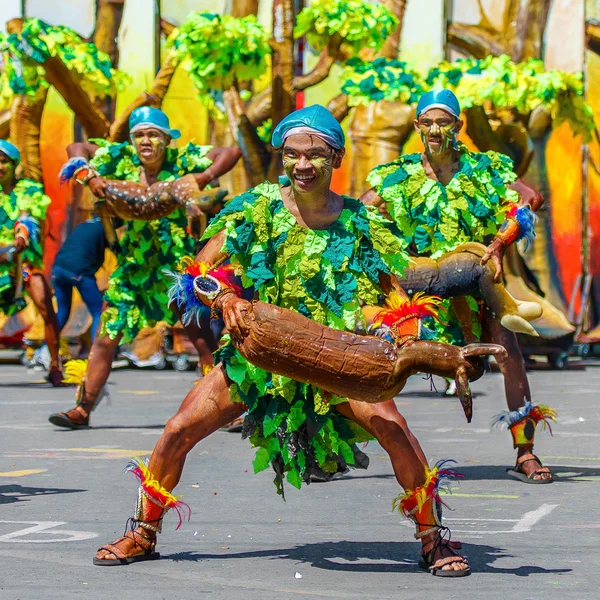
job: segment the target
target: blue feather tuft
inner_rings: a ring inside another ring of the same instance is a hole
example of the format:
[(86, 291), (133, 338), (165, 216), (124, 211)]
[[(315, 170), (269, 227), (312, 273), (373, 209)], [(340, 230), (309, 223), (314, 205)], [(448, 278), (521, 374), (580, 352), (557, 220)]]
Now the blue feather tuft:
[(164, 269), (164, 273), (170, 277), (173, 282), (168, 292), (169, 302), (174, 302), (181, 311), (181, 320), (184, 327), (194, 321), (199, 325), (204, 318), (210, 314), (210, 309), (196, 298), (193, 285), (195, 277), (189, 274), (184, 273), (180, 274)]
[(517, 410), (513, 411), (504, 411), (496, 415), (492, 419), (492, 427), (497, 425), (501, 427), (505, 426), (509, 427), (513, 424), (529, 414), (533, 408), (533, 404), (529, 401), (525, 399), (525, 404)]
[(60, 179), (61, 185), (72, 179), (74, 175), (77, 170), (88, 165), (87, 160), (82, 157), (72, 157), (64, 164), (60, 171)]
[(526, 251), (529, 247), (529, 246), (536, 236), (535, 229), (535, 225), (539, 219), (531, 210), (529, 206), (520, 206), (515, 213), (515, 217), (520, 227), (520, 233), (517, 241), (524, 239), (526, 240), (525, 247)]

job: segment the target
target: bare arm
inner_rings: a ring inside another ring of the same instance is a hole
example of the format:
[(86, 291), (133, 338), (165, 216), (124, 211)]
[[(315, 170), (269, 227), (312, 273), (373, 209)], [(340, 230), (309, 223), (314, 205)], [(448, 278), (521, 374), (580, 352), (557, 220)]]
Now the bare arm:
[(68, 145), (67, 148), (67, 154), (69, 158), (78, 157), (82, 157), (89, 161), (92, 158), (99, 147), (95, 144), (84, 142), (75, 142)]
[(215, 147), (207, 155), (213, 162), (203, 173), (193, 174), (198, 186), (202, 189), (212, 181), (217, 179), (222, 175), (231, 170), (235, 165), (241, 156), (241, 151), (236, 147)]
[(512, 184), (508, 186), (519, 194), (520, 201), (519, 205), (529, 205), (533, 212), (537, 212), (544, 202), (543, 196), (534, 188), (528, 185), (519, 178)]
[(200, 251), (196, 257), (196, 261), (201, 262), (205, 262), (211, 264), (220, 263), (227, 259), (227, 254), (221, 250), (225, 242), (225, 231), (222, 230), (207, 241), (204, 247)]

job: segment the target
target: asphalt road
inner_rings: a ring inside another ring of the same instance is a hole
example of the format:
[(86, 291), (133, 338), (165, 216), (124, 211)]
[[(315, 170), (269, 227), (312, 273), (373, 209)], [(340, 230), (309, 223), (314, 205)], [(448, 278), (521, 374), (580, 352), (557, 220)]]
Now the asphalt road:
[(236, 434), (218, 432), (198, 445), (190, 455), (178, 490), (193, 509), (192, 519), (175, 532), (176, 516), (167, 516), (158, 548), (163, 560), (125, 567), (101, 568), (91, 565), (96, 548), (120, 535), (134, 507), (137, 485), (133, 476), (122, 472), (129, 456), (149, 455), (165, 423), (197, 377), (193, 374), (151, 370), (117, 371), (111, 377), (112, 406), (101, 405), (93, 416), (93, 430), (61, 431), (47, 423), (48, 414), (71, 407), (73, 390), (51, 389), (39, 383), (41, 375), (16, 365), (0, 365), (0, 600), (50, 600), (70, 598), (180, 600), (199, 598), (237, 600), (437, 598), (551, 600), (598, 598), (600, 579), (600, 369), (530, 372), (535, 399), (555, 407), (561, 413), (553, 435), (539, 434), (536, 450), (555, 471), (557, 483), (543, 486), (526, 485), (506, 478), (504, 469), (514, 461), (508, 432), (490, 429), (491, 416), (504, 409), (501, 376), (491, 373), (475, 384), (475, 415), (472, 425), (466, 425), (458, 401), (429, 391), (429, 382), (415, 376), (397, 401), (431, 461), (453, 457), (466, 477), (447, 501), (455, 512), (446, 512), (455, 539), (462, 540), (474, 572), (471, 577), (452, 580), (435, 578), (417, 569), (418, 545), (412, 538), (413, 525), (391, 511), (391, 501), (399, 492), (389, 460), (377, 443), (367, 445), (372, 467), (326, 484), (313, 484), (299, 492), (289, 486), (286, 504), (275, 493), (270, 471), (252, 475), (252, 449)]

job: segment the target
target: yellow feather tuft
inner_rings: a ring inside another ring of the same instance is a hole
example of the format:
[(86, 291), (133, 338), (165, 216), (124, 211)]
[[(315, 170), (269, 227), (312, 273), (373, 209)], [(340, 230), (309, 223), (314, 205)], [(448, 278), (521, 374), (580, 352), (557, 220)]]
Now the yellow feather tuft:
[(66, 363), (64, 368), (65, 376), (63, 379), (63, 383), (81, 385), (87, 370), (88, 360), (72, 360)]

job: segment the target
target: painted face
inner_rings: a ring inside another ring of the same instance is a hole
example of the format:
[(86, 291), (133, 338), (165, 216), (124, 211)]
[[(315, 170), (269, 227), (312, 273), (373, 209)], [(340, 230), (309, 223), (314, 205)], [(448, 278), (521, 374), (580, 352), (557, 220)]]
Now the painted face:
[(0, 152), (0, 186), (4, 186), (11, 183), (14, 180), (16, 164), (12, 159), (2, 152)]
[(442, 154), (454, 148), (456, 144), (457, 126), (458, 120), (449, 113), (442, 109), (434, 108), (421, 115), (416, 122), (416, 125), (426, 150), (430, 154)]
[(134, 146), (142, 164), (150, 164), (163, 161), (166, 153), (166, 149), (170, 141), (170, 137), (161, 131), (155, 128), (146, 128), (141, 130), (136, 131), (132, 134)]
[(303, 193), (314, 191), (329, 187), (331, 181), (333, 169), (339, 167), (344, 152), (337, 152), (322, 140), (313, 135), (307, 134), (289, 136), (286, 140), (282, 152), (283, 165), (286, 174), (289, 178), (294, 189)]

